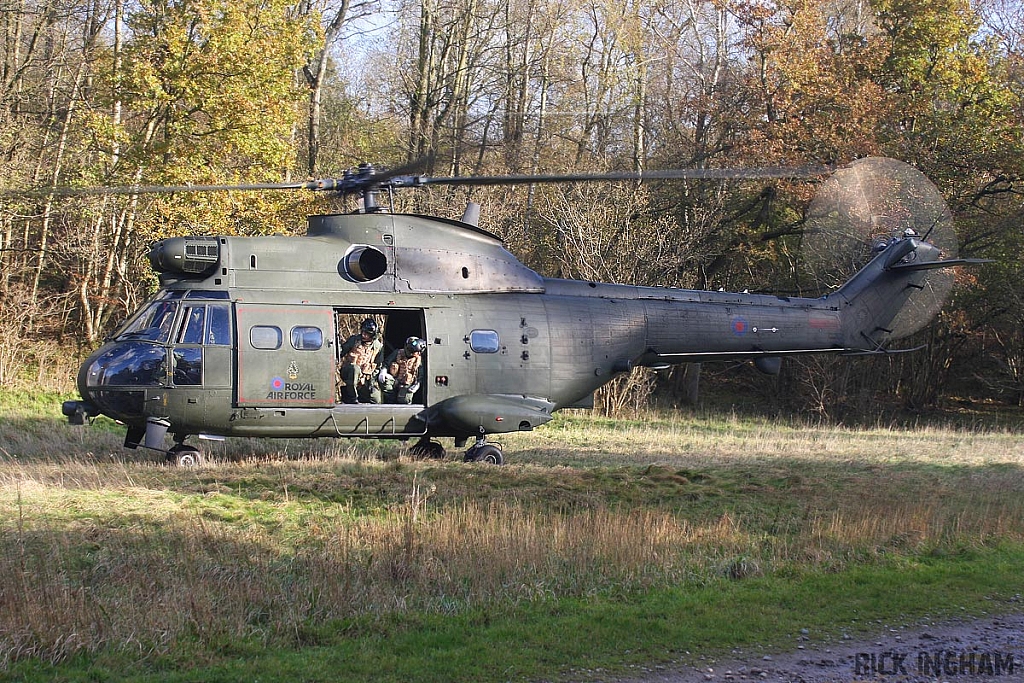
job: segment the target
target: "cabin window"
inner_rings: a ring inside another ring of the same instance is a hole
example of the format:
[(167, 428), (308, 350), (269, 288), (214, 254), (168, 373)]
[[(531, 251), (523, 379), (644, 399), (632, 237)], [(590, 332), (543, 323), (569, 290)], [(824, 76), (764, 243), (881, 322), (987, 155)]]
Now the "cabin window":
[(277, 326), (253, 326), (250, 331), (250, 342), (253, 348), (267, 350), (275, 350), (280, 348), (282, 343), (282, 331)]
[(306, 326), (297, 326), (292, 328), (291, 333), (291, 344), (294, 349), (299, 350), (319, 350), (323, 345), (323, 333), (318, 327)]
[(500, 348), (498, 332), (491, 330), (473, 330), (470, 334), (469, 340), (471, 349), (477, 353), (497, 353)]

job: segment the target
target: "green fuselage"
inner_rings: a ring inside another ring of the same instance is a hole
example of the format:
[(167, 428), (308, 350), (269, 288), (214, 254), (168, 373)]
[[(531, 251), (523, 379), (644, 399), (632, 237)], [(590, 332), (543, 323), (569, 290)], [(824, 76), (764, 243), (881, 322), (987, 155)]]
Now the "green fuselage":
[[(405, 437), (413, 435), (466, 436), (530, 429), (550, 419), (552, 410), (584, 403), (598, 387), (630, 368), (707, 360), (775, 358), (794, 353), (857, 351), (874, 347), (878, 333), (897, 312), (915, 273), (891, 274), (882, 254), (841, 290), (826, 298), (809, 299), (619, 285), (543, 278), (516, 260), (495, 237), (469, 224), (424, 217), (378, 213), (311, 217), (306, 237), (172, 238), (157, 244), (149, 257), (162, 276), (159, 294), (83, 365), (79, 380), (86, 414), (104, 413), (129, 424), (129, 442), (155, 421), (182, 439), (187, 434)], [(341, 344), (356, 331), (352, 322), (369, 316), (380, 321), (387, 352), (414, 336), (426, 339), (423, 379), (411, 405), (342, 404), (337, 393)]]

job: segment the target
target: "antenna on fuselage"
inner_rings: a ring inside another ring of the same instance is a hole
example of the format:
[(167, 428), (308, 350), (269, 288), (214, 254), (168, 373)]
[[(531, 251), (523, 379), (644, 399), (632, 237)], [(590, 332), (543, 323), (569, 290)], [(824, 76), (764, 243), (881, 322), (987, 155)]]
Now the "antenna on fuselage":
[(462, 222), (471, 225), (475, 227), (479, 227), (480, 211), (480, 204), (470, 201), (467, 206), (461, 219)]

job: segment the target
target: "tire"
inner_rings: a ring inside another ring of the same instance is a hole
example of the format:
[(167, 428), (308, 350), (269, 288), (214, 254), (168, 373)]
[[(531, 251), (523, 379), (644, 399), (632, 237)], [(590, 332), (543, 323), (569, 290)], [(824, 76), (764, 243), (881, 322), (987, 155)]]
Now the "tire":
[(440, 460), (444, 459), (446, 455), (446, 451), (441, 443), (434, 441), (430, 441), (425, 443), (421, 442), (415, 444), (409, 448), (409, 453), (413, 458), (420, 459), (433, 459)]
[(480, 446), (475, 446), (467, 451), (465, 460), (468, 462), (479, 462), (496, 465), (502, 465), (504, 461), (501, 449), (491, 444), (485, 444)]
[(201, 451), (194, 447), (180, 444), (171, 448), (168, 452), (166, 458), (167, 462), (176, 466), (189, 468), (201, 465), (203, 461), (203, 456)]

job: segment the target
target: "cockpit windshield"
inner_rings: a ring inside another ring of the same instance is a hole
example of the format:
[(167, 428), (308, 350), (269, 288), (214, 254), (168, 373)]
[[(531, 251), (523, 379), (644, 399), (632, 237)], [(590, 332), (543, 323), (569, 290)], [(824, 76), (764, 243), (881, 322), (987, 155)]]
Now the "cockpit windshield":
[(115, 334), (114, 341), (132, 340), (143, 340), (161, 343), (167, 343), (171, 335), (178, 306), (178, 301), (166, 299), (152, 302), (126, 323), (124, 327)]

